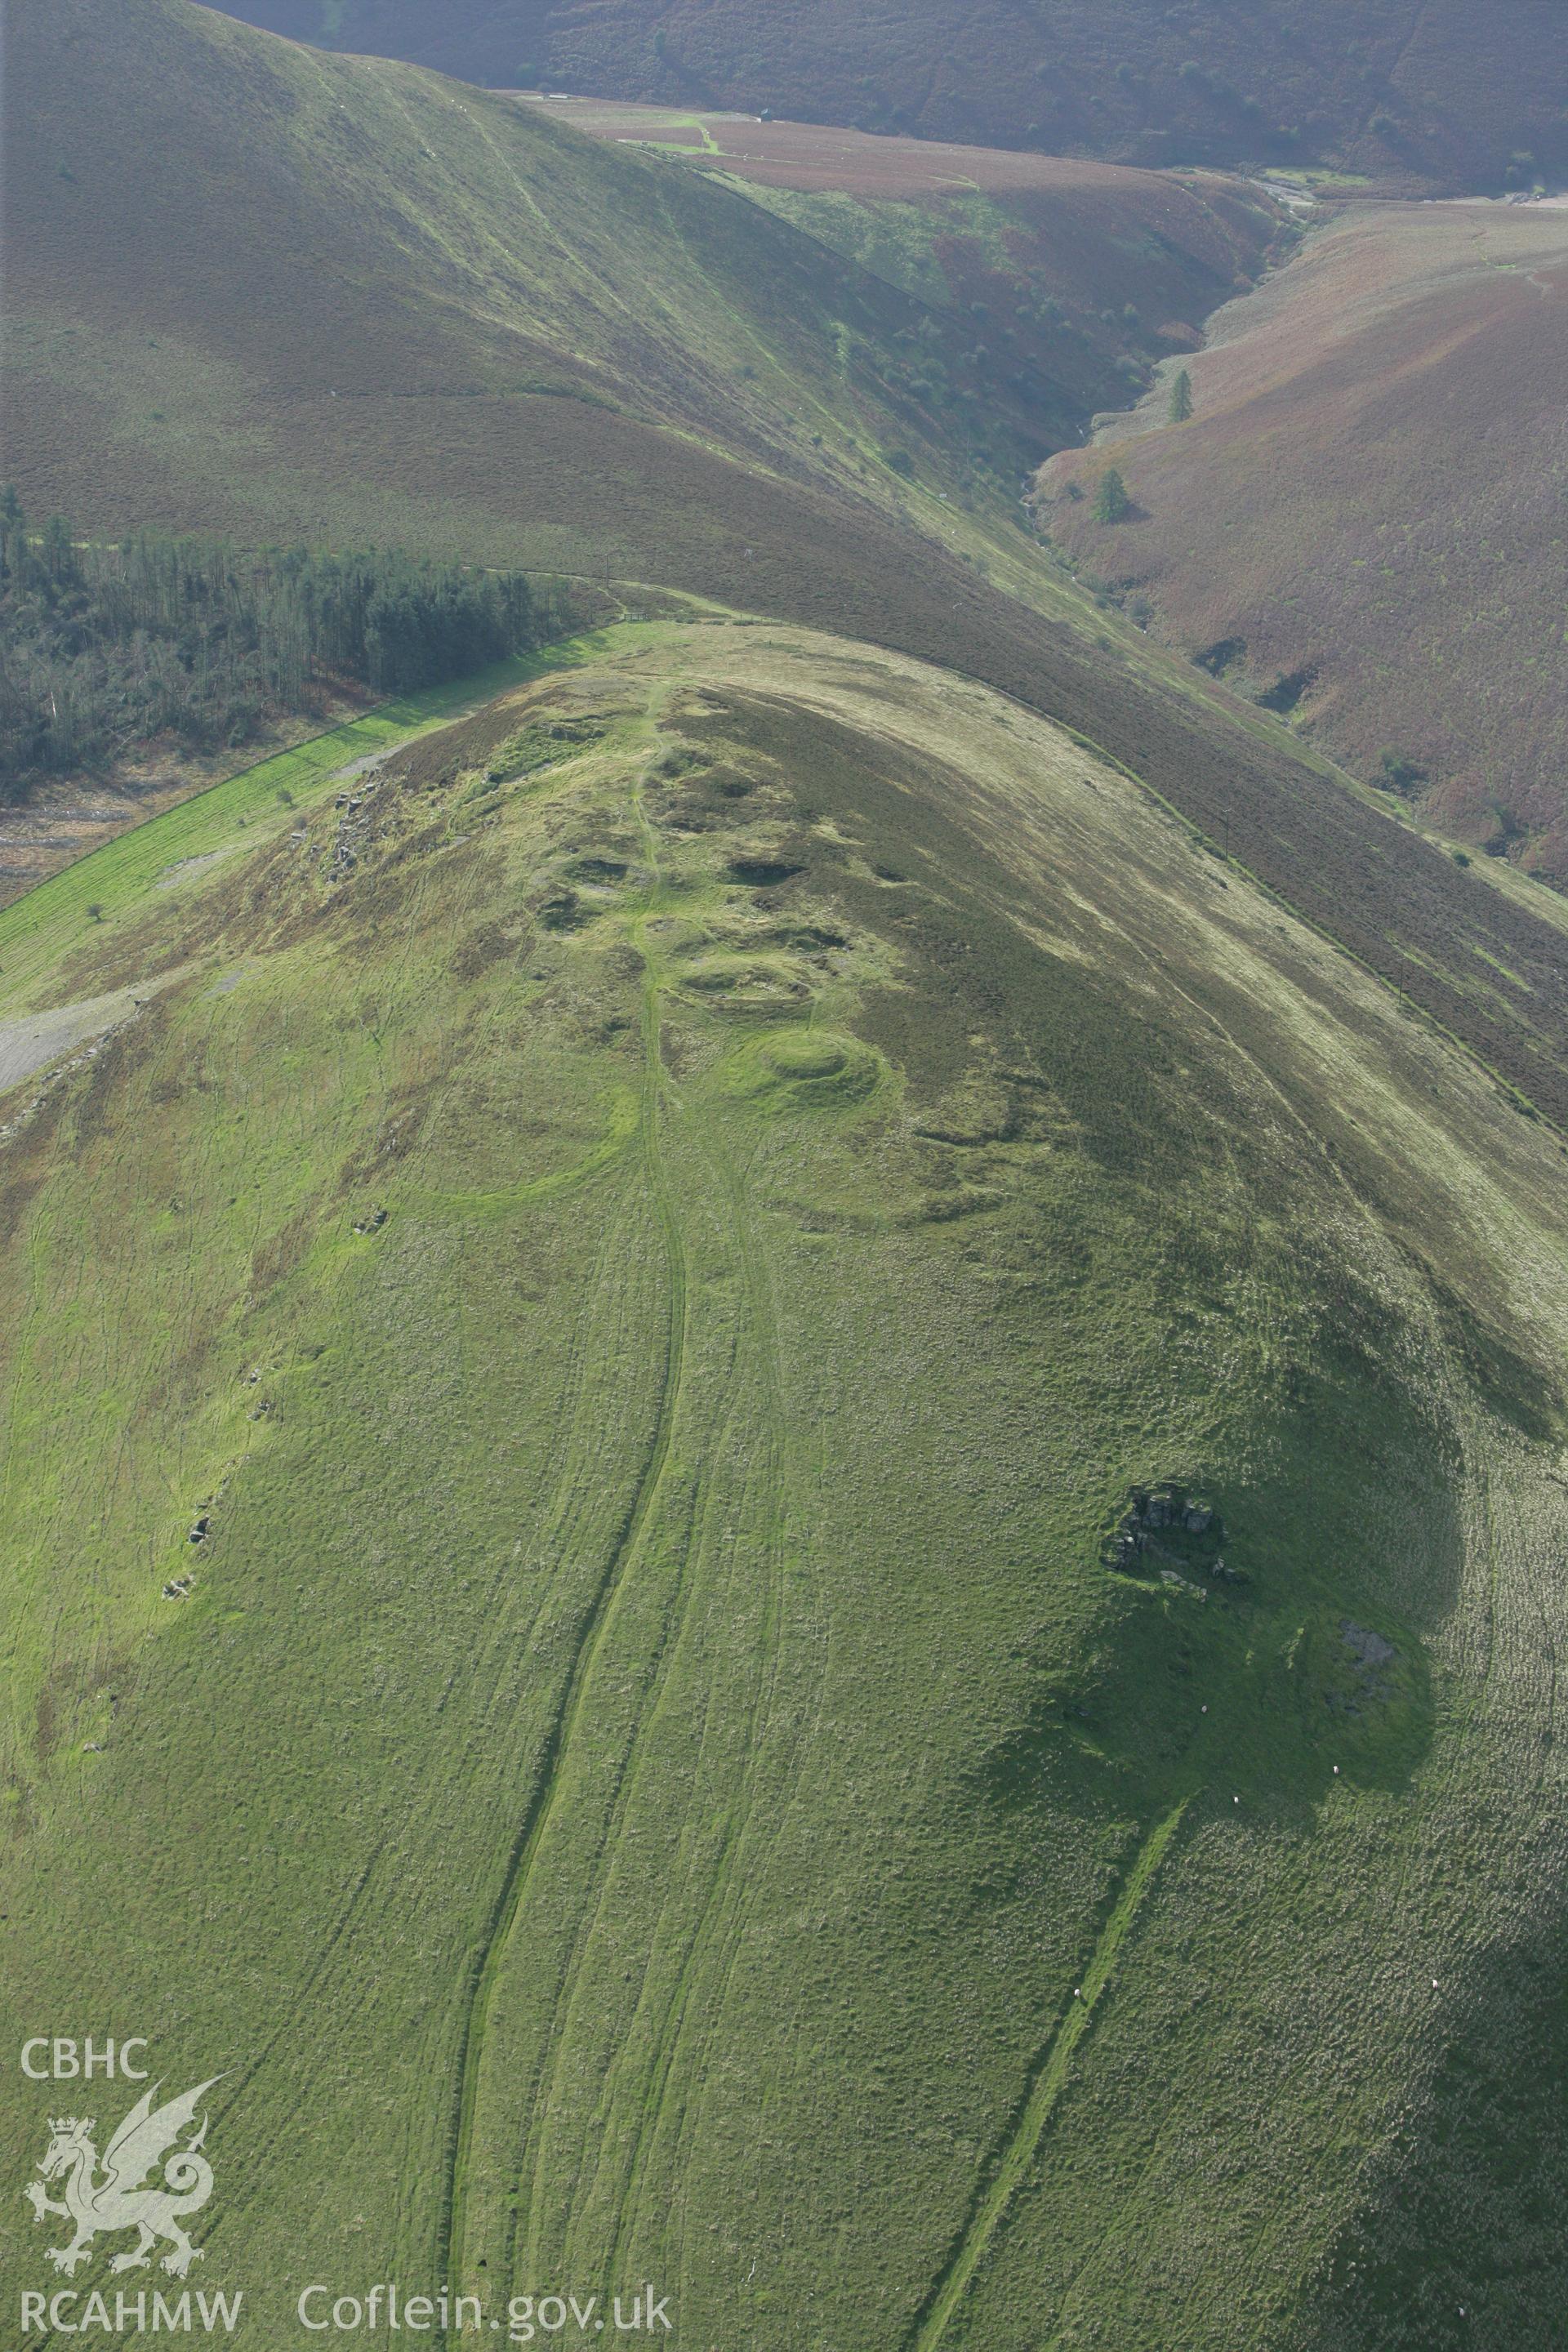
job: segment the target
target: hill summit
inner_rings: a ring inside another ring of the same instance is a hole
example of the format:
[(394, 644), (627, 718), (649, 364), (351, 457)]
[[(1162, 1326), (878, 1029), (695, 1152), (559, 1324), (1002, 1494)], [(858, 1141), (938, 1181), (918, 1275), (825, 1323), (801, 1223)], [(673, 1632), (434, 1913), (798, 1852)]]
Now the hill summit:
[[(1499, 1106), (1486, 1077), (1095, 753), (984, 689), (863, 645), (712, 622), (621, 627), (560, 655), (468, 719), (270, 793), (259, 773), (152, 822), (1, 913), (0, 1315), (8, 1431), (10, 1973), (20, 2012), (45, 2015), (65, 1948), (82, 2013), (134, 2019), (164, 2069), (215, 2091), (204, 2284), (247, 2288), (246, 2343), (272, 2343), (313, 2281), (447, 2281), (490, 2311), (544, 2290), (666, 2296), (689, 2340), (795, 2347), (831, 2305), (846, 2339), (935, 2352), (1038, 2322), (1183, 2347), (1430, 2345), (1484, 2261), (1510, 2340), (1542, 2344), (1562, 2280), (1503, 2184), (1556, 2145), (1552, 2042), (1521, 1987), (1559, 1956), (1563, 1855), (1549, 1729), (1561, 1595), (1564, 1223), (1556, 1141)], [(1472, 2200), (1461, 2227), (1433, 2200), (1459, 2148)], [(35, 2085), (9, 2076), (7, 2129), (31, 2138)], [(40, 2259), (13, 2212), (7, 2259)]]

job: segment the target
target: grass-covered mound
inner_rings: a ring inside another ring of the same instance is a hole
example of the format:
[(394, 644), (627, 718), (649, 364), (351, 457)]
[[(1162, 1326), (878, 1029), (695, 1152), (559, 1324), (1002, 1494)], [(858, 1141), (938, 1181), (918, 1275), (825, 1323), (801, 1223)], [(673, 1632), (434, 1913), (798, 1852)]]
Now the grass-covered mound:
[[(171, 2085), (215, 2074), (205, 2286), (246, 2285), (245, 2341), (277, 2342), (310, 2280), (455, 2282), (479, 2294), (658, 2289), (693, 2345), (1443, 2345), (1477, 2298), (1501, 2341), (1546, 2343), (1563, 2288), (1558, 2175), (1521, 2203), (1500, 2186), (1564, 2053), (1560, 2009), (1520, 1995), (1562, 1932), (1552, 1660), (1563, 1637), (1564, 1225), (1556, 1143), (1366, 976), (1213, 856), (1106, 761), (972, 684), (831, 639), (714, 625), (619, 630), (469, 719), (355, 772), (300, 774), (289, 806), (225, 793), (198, 837), (191, 803), (0, 915), (0, 1024), (112, 998), (116, 1020), (0, 1096), (10, 1975), (17, 2014), (44, 2018), (68, 1975), (75, 2014), (146, 2034)], [(1126, 1574), (1104, 1555), (1129, 1498), (1180, 1492), (1217, 1514), (1230, 1578), (1209, 1575), (1208, 1534), (1139, 1512), (1171, 1557)], [(5, 2220), (14, 2274), (42, 2269), (26, 2212)], [(6, 2126), (29, 2147), (39, 2099), (13, 2074)]]

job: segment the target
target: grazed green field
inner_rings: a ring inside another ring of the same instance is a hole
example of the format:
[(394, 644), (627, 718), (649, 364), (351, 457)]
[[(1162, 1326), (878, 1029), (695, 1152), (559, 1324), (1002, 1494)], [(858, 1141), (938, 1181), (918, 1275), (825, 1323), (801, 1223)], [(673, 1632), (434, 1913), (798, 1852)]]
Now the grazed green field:
[[(144, 2034), (170, 2088), (216, 2074), (201, 2285), (246, 2289), (245, 2342), (294, 2342), (300, 2287), (627, 2295), (654, 2282), (687, 2347), (1314, 2347), (1547, 2344), (1563, 2299), (1563, 2179), (1545, 2107), (1500, 2104), (1488, 2084), (1560, 2079), (1563, 1843), (1552, 1663), (1563, 1620), (1565, 1248), (1558, 1147), (1371, 981), (1068, 737), (963, 679), (798, 630), (628, 627), (352, 783), (311, 782), (279, 823), (194, 803), (114, 845), (104, 924), (0, 918), (0, 1017), (163, 980), (100, 1047), (0, 1100), (9, 1982), (16, 2016)], [(1102, 1544), (1133, 1486), (1181, 1479), (1216, 1505), (1236, 1581), (1106, 1569)], [(10, 2274), (46, 2284), (42, 2231), (16, 2198), (0, 2210)], [(31, 2150), (42, 2092), (9, 2075), (7, 2137)], [(1431, 2210), (1451, 2146), (1468, 2151), (1464, 2210)], [(232, 853), (159, 891), (164, 866), (219, 845)]]

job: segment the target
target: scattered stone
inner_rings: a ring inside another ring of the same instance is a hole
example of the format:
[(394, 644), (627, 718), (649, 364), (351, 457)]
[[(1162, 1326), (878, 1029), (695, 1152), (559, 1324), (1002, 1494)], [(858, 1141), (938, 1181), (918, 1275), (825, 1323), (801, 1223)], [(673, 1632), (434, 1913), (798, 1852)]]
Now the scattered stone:
[(82, 1752), (99, 1754), (106, 1752), (105, 1746), (101, 1743), (89, 1741), (83, 1744), (83, 1748)]
[(364, 1235), (379, 1230), (387, 1221), (388, 1213), (384, 1206), (378, 1206), (370, 1217), (355, 1223), (353, 1230), (356, 1235)]
[(1201, 1601), (1206, 1602), (1208, 1594), (1205, 1589), (1193, 1582), (1173, 1569), (1163, 1568), (1159, 1571), (1161, 1582), (1168, 1586), (1179, 1589), (1193, 1594)]

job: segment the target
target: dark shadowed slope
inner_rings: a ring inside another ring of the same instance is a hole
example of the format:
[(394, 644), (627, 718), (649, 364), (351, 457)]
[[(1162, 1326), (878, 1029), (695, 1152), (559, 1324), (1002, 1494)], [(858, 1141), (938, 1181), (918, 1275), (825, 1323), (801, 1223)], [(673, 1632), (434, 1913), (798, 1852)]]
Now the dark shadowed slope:
[(1334, 160), (1373, 173), (1454, 178), (1568, 164), (1568, 56), (1554, 0), (1504, 0), (1480, 10), (1462, 0), (1278, 0), (1277, 5), (1163, 7), (1142, 0), (911, 0), (890, 9), (847, 0), (229, 0), (234, 14), (303, 39), (400, 56), (492, 85), (546, 82), (550, 88), (660, 102), (727, 106), (947, 139), (1026, 145), (1137, 161)]

